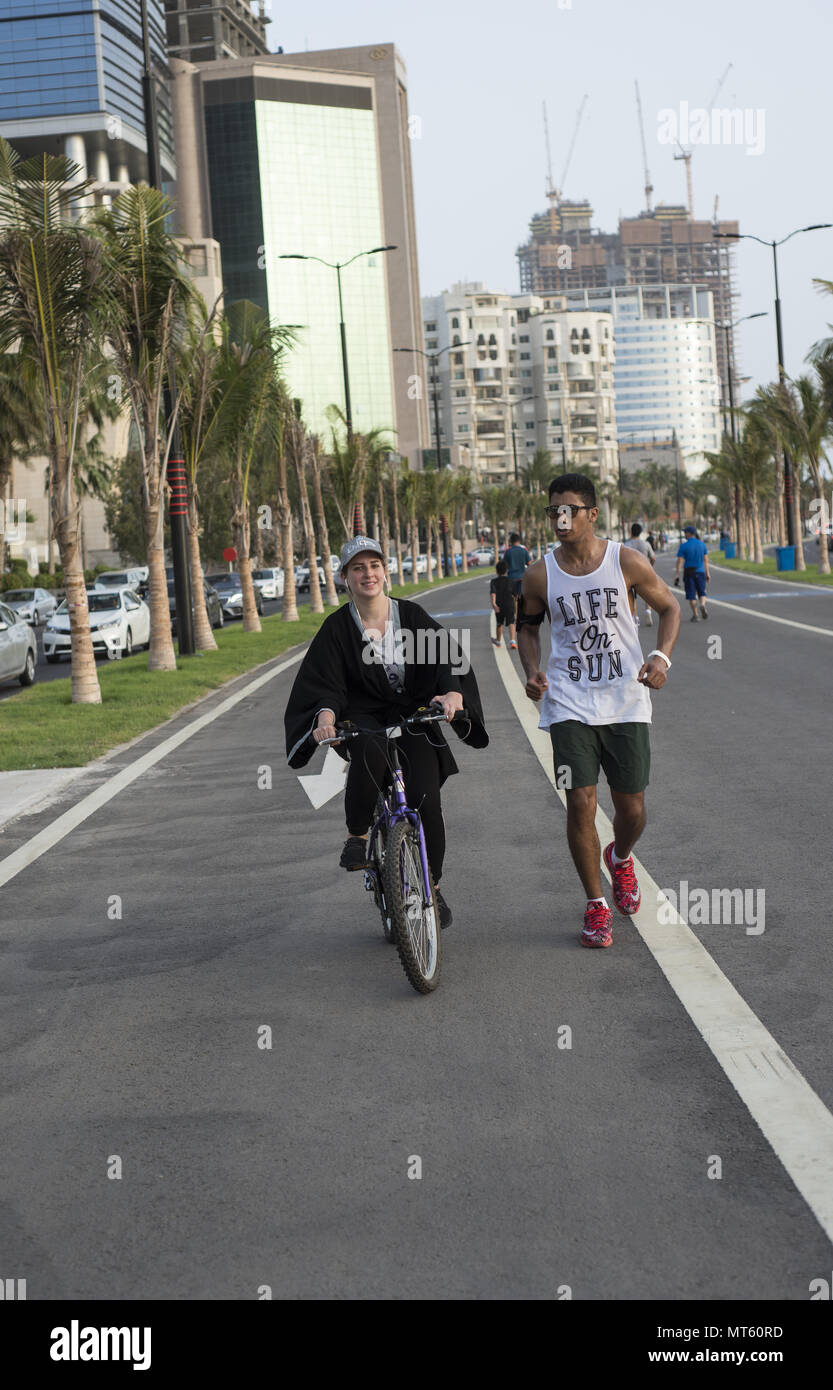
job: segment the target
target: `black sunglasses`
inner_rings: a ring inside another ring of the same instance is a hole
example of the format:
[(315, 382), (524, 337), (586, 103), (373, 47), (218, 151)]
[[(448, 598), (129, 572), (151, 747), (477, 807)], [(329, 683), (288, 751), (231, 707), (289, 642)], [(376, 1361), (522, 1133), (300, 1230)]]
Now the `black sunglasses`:
[(562, 503), (555, 506), (548, 506), (546, 510), (547, 516), (551, 519), (555, 519), (566, 511), (569, 510), (573, 518), (582, 510), (594, 510), (592, 506)]

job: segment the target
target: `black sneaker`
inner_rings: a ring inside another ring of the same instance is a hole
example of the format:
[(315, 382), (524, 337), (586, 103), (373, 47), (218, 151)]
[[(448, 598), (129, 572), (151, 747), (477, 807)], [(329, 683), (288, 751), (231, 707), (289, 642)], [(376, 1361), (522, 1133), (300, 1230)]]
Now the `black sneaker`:
[(367, 840), (357, 836), (349, 836), (345, 843), (339, 862), (339, 866), (349, 871), (357, 871), (367, 868)]
[(453, 918), (451, 910), (438, 888), (435, 888), (436, 899), (439, 916), (439, 921), (441, 929), (445, 929), (452, 924)]

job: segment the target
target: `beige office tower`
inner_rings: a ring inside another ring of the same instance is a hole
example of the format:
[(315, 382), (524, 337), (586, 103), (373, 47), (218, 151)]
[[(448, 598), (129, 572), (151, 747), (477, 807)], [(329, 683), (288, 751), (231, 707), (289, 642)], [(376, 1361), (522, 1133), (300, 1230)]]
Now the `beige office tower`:
[[(174, 128), (178, 159), (177, 205), (180, 230), (189, 235), (213, 236), (221, 246), (226, 303), (244, 297), (262, 306), (276, 323), (299, 325), (285, 371), (290, 394), (301, 400), (306, 423), (328, 442), (332, 425), (327, 408), (345, 405), (337, 275), (325, 264), (354, 260), (341, 273), (348, 373), (354, 431), (387, 430), (395, 450), (418, 468), (429, 436), (420, 357), (395, 348), (423, 348), (405, 70), (393, 44), (371, 47), (189, 64), (172, 59)], [(389, 244), (397, 249), (367, 257), (364, 253)]]
[[(531, 218), (529, 239), (517, 249), (521, 291), (542, 294), (620, 286), (694, 286), (712, 293), (715, 320), (730, 323), (735, 319), (734, 242), (723, 238), (738, 233), (738, 221), (713, 222), (692, 218), (685, 206), (662, 204), (637, 216), (620, 218), (617, 233), (606, 233), (593, 226), (593, 209), (589, 201), (558, 203), (553, 199), (548, 210)], [(725, 335), (718, 332), (716, 348), (719, 378), (728, 396)], [(733, 376), (738, 374), (733, 335), (730, 330), (729, 339)]]

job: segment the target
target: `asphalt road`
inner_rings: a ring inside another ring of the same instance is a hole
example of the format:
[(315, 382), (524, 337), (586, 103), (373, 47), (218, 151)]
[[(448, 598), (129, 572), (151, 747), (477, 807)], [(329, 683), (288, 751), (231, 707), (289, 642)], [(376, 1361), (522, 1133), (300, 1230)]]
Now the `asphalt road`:
[[(830, 1276), (830, 1243), (630, 922), (615, 918), (613, 950), (591, 953), (578, 946), (584, 900), (565, 844), (564, 814), (509, 701), (489, 643), (487, 574), (423, 599), (450, 626), (471, 626), (473, 657), (493, 744), (485, 753), (454, 745), (461, 771), (443, 790), (450, 849), (442, 887), (454, 910), (439, 991), (424, 999), (411, 991), (359, 879), (336, 867), (345, 829), (338, 799), (315, 812), (283, 758), (282, 712), (297, 665), (290, 666), (167, 755), (3, 887), (3, 1077), (0, 1119), (5, 1145), (0, 1237), (5, 1272), (27, 1279), (28, 1298), (254, 1299), (265, 1284), (275, 1298), (550, 1299), (569, 1285), (574, 1299), (807, 1299), (810, 1279)], [(683, 625), (668, 685), (654, 697), (653, 772), (639, 857), (659, 884), (766, 890), (765, 932), (751, 936), (739, 925), (694, 927), (707, 950), (828, 1107), (833, 1105), (827, 806), (831, 639), (807, 628), (833, 629), (833, 596), (714, 571), (710, 622)], [(88, 792), (195, 718), (192, 712), (90, 774), (55, 809), (11, 823), (0, 836), (4, 858)], [(272, 1049), (257, 1046), (262, 1027), (272, 1028)], [(655, 645), (656, 629), (641, 629), (643, 649)], [(201, 705), (201, 713), (221, 705), (228, 689)], [(664, 555), (658, 569), (670, 579), (675, 561)], [(716, 1155), (723, 1177), (707, 1177)]]

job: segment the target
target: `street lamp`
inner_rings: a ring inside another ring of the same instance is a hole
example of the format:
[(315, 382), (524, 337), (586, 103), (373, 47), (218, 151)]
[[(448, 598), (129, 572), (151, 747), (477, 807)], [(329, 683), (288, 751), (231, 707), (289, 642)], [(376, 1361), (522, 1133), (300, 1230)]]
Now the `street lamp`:
[[(751, 239), (772, 248), (775, 292), (775, 310), (779, 383), (784, 384), (785, 378), (780, 296), (778, 275), (777, 248), (797, 234), (830, 228), (833, 224), (813, 224), (797, 229), (779, 240), (766, 240), (751, 234), (713, 232), (715, 238), (735, 240), (744, 239)], [(793, 503), (793, 483), (792, 468), (787, 448), (783, 446), (784, 464), (784, 496), (787, 526), (787, 540), (789, 545), (793, 546), (797, 544)]]
[[(436, 364), (443, 353), (451, 351), (470, 345), (471, 339), (464, 342), (449, 344), (435, 352), (428, 352), (423, 349), (398, 347), (393, 349), (394, 352), (410, 353), (421, 355), (431, 363), (432, 375), (432, 386), (437, 462), (437, 469), (440, 470), (442, 465), (441, 458), (439, 414), (438, 402), (439, 390), (438, 374), (434, 369)], [(450, 446), (451, 440), (451, 434), (449, 428), (449, 467), (451, 460)]]
[(337, 276), (339, 305), (341, 346), (345, 402), (345, 414), (348, 440), (353, 436), (352, 415), (347, 357), (346, 336), (343, 307), (341, 277), (341, 271), (359, 258), (398, 249), (395, 245), (386, 245), (359, 252), (345, 262), (331, 263), (319, 257), (297, 253), (280, 254), (279, 259), (312, 260), (337, 271)]

